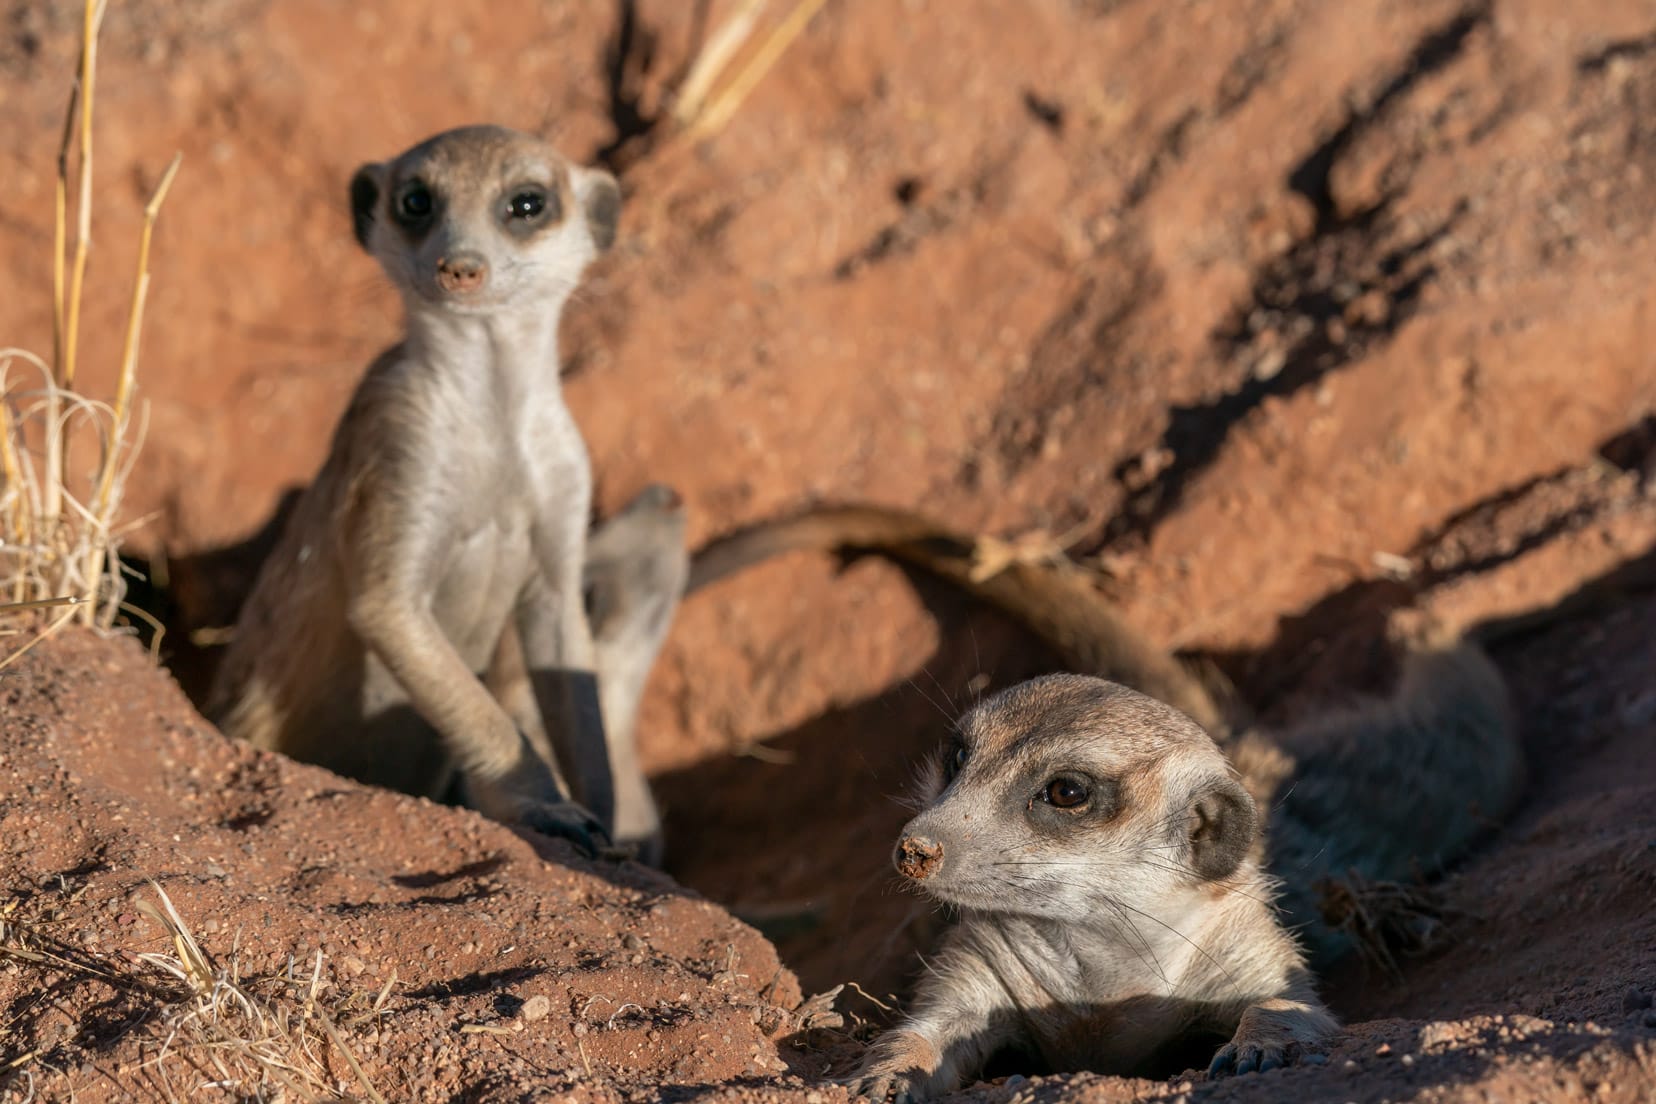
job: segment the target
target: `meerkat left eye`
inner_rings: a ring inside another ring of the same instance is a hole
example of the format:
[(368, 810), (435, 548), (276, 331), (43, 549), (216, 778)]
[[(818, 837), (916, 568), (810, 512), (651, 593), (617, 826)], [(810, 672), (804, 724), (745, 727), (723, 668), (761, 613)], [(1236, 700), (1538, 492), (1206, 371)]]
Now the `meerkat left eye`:
[(431, 191), (424, 185), (417, 181), (409, 184), (402, 192), (398, 200), (396, 212), (401, 221), (411, 224), (422, 222), (433, 213), (434, 201)]
[(535, 219), (546, 210), (546, 196), (542, 191), (525, 189), (512, 195), (507, 204), (507, 214), (509, 218), (527, 220)]
[(1090, 790), (1077, 779), (1061, 777), (1051, 780), (1041, 793), (1041, 801), (1058, 808), (1069, 809), (1076, 808), (1086, 803), (1090, 796)]
[(968, 749), (964, 743), (957, 741), (945, 752), (944, 767), (945, 780), (952, 782), (964, 767), (969, 756)]

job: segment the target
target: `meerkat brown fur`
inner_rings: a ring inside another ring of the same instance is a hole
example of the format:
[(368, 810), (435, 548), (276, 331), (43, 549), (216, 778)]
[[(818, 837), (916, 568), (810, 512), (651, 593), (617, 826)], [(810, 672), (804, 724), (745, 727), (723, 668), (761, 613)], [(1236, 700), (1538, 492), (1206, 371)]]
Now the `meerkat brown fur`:
[(930, 803), (905, 827), (894, 858), (903, 877), (959, 914), (932, 957), (906, 1020), (874, 1042), (855, 1081), (855, 1090), (877, 1101), (894, 1092), (920, 1100), (958, 1089), (1002, 1049), (1030, 1052), (1050, 1069), (1128, 1073), (1145, 1071), (1197, 1033), (1229, 1039), (1213, 1062), (1217, 1070), (1269, 1069), (1328, 1036), (1337, 1025), (1315, 995), (1313, 975), (1271, 908), (1272, 887), (1253, 856), (1258, 824), (1256, 806), (1209, 735), (1178, 711), (1124, 686), (1089, 676), (1059, 674), (1028, 681), (982, 703), (965, 716), (922, 796)]
[[(361, 779), (415, 793), (455, 796), (493, 818), (591, 843), (620, 818), (645, 837), (654, 834), (653, 813), (617, 812), (612, 794), (639, 792), (642, 779), (615, 786), (608, 768), (637, 761), (607, 747), (595, 673), (596, 650), (581, 599), (592, 479), (585, 445), (561, 397), (557, 341), (560, 313), (588, 265), (614, 239), (620, 194), (609, 174), (571, 164), (537, 137), (479, 125), (443, 132), (385, 163), (364, 165), (349, 184), (355, 235), (395, 284), (406, 309), (406, 336), (372, 364), (336, 431), (330, 452), (243, 609), (208, 709), (227, 733)], [(513, 719), (482, 679), (507, 633), (514, 631), (550, 748)], [(611, 785), (590, 785), (573, 800), (555, 768), (558, 758)]]

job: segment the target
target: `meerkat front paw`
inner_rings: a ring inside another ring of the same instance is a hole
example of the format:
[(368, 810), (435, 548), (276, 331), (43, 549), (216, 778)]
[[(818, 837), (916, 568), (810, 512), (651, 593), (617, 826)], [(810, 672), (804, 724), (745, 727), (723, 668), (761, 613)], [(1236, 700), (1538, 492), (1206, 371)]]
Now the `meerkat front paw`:
[(1259, 1002), (1244, 1012), (1231, 1041), (1217, 1052), (1207, 1073), (1210, 1079), (1270, 1070), (1298, 1062), (1304, 1048), (1318, 1048), (1333, 1034), (1337, 1026), (1331, 1015), (1318, 1004), (1283, 998), (1275, 998)]
[(521, 826), (551, 837), (568, 840), (588, 858), (597, 858), (611, 847), (611, 839), (602, 822), (579, 803), (562, 798), (550, 773), (542, 766), (539, 773), (545, 777), (523, 777), (529, 770), (520, 771), (498, 781), (466, 780), (463, 793), (465, 804), (501, 823)]
[(851, 1096), (865, 1098), (877, 1104), (882, 1104), (889, 1098), (897, 1104), (912, 1104), (938, 1094), (940, 1087), (933, 1084), (940, 1057), (936, 1048), (921, 1035), (908, 1031), (890, 1031), (876, 1040), (859, 1071), (846, 1082)]
[(616, 859), (630, 857), (630, 849), (617, 853), (600, 821), (576, 802), (535, 802), (525, 803), (514, 818), (514, 822), (544, 835), (569, 841), (588, 858), (605, 858)]

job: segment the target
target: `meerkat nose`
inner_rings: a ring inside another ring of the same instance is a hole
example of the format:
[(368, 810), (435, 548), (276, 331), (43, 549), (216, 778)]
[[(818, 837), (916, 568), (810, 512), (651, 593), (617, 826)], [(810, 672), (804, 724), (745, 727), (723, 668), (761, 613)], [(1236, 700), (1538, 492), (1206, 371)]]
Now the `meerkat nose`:
[(922, 836), (910, 836), (901, 840), (897, 848), (896, 865), (900, 874), (914, 881), (922, 881), (934, 875), (941, 867), (944, 856), (943, 844)]
[(469, 292), (477, 290), (482, 286), (487, 274), (487, 265), (481, 255), (471, 252), (459, 252), (440, 259), (437, 264), (437, 282), (447, 292)]

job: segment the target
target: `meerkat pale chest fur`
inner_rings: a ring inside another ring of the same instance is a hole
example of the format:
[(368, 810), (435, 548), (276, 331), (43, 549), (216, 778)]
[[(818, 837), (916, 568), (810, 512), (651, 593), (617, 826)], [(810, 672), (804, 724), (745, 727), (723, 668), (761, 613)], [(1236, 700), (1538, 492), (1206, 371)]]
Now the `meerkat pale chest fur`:
[(1182, 713), (1125, 687), (1089, 676), (1053, 675), (1014, 687), (968, 712), (924, 797), (930, 803), (904, 830), (894, 857), (900, 873), (960, 917), (932, 957), (906, 1020), (874, 1043), (856, 1080), (856, 1090), (878, 1101), (893, 1092), (921, 1099), (955, 1090), (1002, 1049), (1029, 1052), (1050, 1069), (1142, 1073), (1196, 1035), (1227, 1040), (1212, 1063), (1216, 1073), (1271, 1068), (1330, 1035), (1336, 1022), (1319, 1001), (1302, 953), (1272, 912), (1272, 887), (1252, 856), (1258, 825), (1255, 805), (1210, 737)]
[[(355, 234), (392, 280), (406, 308), (406, 337), (373, 363), (336, 431), (329, 455), (243, 609), (209, 707), (226, 732), (372, 782), (432, 796), (451, 791), (490, 816), (589, 842), (615, 824), (614, 795), (648, 788), (616, 784), (594, 673), (596, 649), (581, 601), (591, 478), (585, 446), (561, 396), (557, 342), (561, 311), (587, 266), (614, 238), (619, 191), (607, 173), (570, 164), (539, 138), (481, 125), (441, 133), (387, 162), (362, 166), (349, 185)], [(490, 694), (483, 680), (506, 634), (515, 634), (545, 738)], [(583, 764), (578, 804), (558, 776), (558, 762)], [(653, 805), (644, 816), (629, 810), (628, 828), (642, 837), (655, 832)]]

